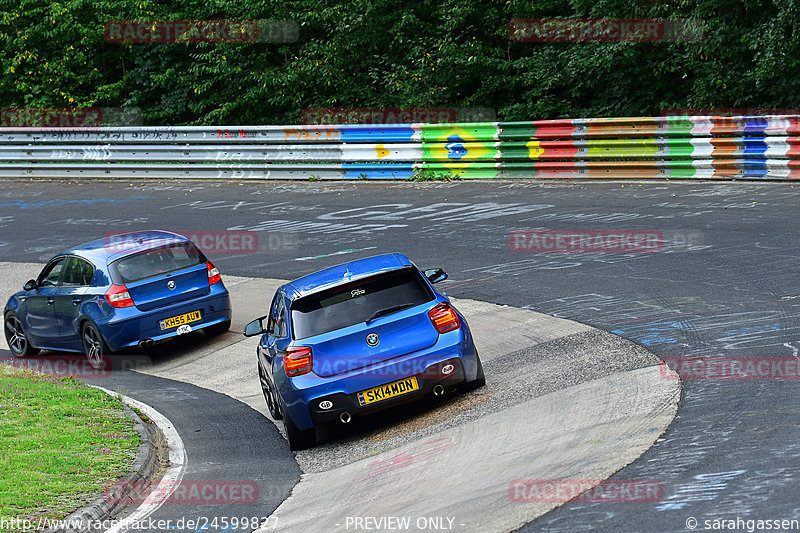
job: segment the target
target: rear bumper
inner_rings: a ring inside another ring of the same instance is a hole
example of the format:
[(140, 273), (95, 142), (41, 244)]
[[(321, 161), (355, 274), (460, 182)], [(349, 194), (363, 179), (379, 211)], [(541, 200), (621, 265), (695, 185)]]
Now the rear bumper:
[(149, 311), (141, 311), (135, 308), (125, 308), (123, 313), (119, 310), (103, 319), (95, 321), (110, 349), (115, 351), (125, 348), (137, 346), (143, 340), (161, 341), (177, 336), (177, 327), (161, 330), (159, 321), (199, 310), (201, 314), (201, 320), (189, 324), (193, 332), (231, 319), (231, 306), (228, 291), (223, 287), (215, 286), (211, 293), (202, 297)]
[[(362, 406), (359, 402), (359, 393), (336, 393), (316, 398), (309, 403), (309, 411), (314, 425), (334, 423), (340, 421), (340, 414), (347, 413), (353, 417), (372, 413), (377, 411), (404, 403), (415, 401), (432, 394), (433, 388), (437, 385), (442, 385), (445, 389), (454, 387), (466, 381), (463, 365), (460, 358), (451, 358), (441, 362), (430, 365), (424, 372), (415, 376), (419, 386), (418, 390)], [(449, 365), (454, 369), (447, 375), (441, 371)], [(331, 406), (326, 409), (319, 406), (325, 402), (330, 402)]]
[[(431, 393), (435, 385), (442, 384), (446, 389), (475, 379), (477, 375), (477, 356), (474, 344), (466, 323), (462, 320), (462, 327), (457, 330), (442, 334), (434, 345), (418, 352), (342, 374), (325, 378), (312, 373), (283, 380), (278, 387), (290, 416), (300, 430), (308, 429), (317, 424), (324, 424), (337, 421), (340, 414), (346, 411), (352, 416), (366, 414), (400, 404), (418, 400)], [(358, 393), (378, 386), (392, 383), (413, 376), (418, 379), (419, 390), (361, 406), (358, 399)], [(319, 404), (326, 400), (332, 402), (332, 406), (327, 409), (320, 408)], [(454, 367), (452, 372), (445, 374), (441, 370), (449, 364)]]

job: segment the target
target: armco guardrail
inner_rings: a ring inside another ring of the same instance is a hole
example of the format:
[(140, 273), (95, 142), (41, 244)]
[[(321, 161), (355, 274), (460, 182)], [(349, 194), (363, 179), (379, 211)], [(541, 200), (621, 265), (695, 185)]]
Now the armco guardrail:
[(409, 178), (419, 169), (441, 175), (468, 178), (683, 178), (800, 179), (800, 115), (726, 117), (686, 116), (444, 124), (202, 127), (118, 127), (73, 129), (51, 128), (0, 128), (0, 177), (219, 178), (262, 179), (308, 179)]

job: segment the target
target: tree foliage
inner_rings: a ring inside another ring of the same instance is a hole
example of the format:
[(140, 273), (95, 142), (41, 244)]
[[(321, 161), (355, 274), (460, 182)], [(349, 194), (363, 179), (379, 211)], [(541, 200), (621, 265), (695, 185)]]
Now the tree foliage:
[[(495, 109), (500, 120), (525, 120), (563, 117), (653, 115), (670, 108), (794, 108), (800, 94), (800, 8), (795, 0), (669, 0), (658, 3), (654, 0), (424, 0), (402, 3), (386, 0), (279, 0), (161, 2), (156, 0), (0, 0), (0, 107), (136, 107), (143, 111), (145, 124), (297, 124), (305, 107), (486, 107)], [(690, 19), (702, 28), (702, 37), (696, 41), (537, 43), (511, 41), (508, 23), (515, 18), (545, 18), (549, 17)], [(114, 20), (158, 20), (255, 19), (291, 20), (299, 26), (299, 39), (290, 43), (112, 43), (104, 38), (104, 23)]]

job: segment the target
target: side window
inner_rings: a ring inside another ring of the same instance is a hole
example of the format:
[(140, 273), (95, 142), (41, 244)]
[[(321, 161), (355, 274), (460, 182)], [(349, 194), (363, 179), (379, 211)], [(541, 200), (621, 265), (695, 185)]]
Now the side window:
[(62, 258), (57, 261), (47, 266), (40, 275), (37, 283), (39, 287), (51, 287), (57, 285), (63, 268), (65, 263), (65, 258)]
[(85, 286), (90, 285), (94, 272), (92, 265), (80, 258), (72, 256), (67, 261), (62, 282), (62, 286)]
[(276, 317), (276, 337), (285, 337), (287, 333), (287, 328), (286, 321), (287, 315), (286, 310), (283, 299), (281, 297), (278, 303), (278, 307)]
[(272, 302), (270, 307), (270, 311), (266, 328), (268, 334), (275, 336), (277, 329), (276, 330), (277, 322), (277, 315), (278, 305), (281, 299), (280, 294), (276, 294)]
[(81, 282), (81, 286), (87, 286), (91, 285), (94, 275), (95, 270), (93, 265), (87, 261), (83, 261), (83, 276)]
[(278, 294), (273, 301), (270, 314), (267, 328), (267, 332), (274, 337), (285, 337), (287, 333), (286, 319), (287, 315), (282, 295)]

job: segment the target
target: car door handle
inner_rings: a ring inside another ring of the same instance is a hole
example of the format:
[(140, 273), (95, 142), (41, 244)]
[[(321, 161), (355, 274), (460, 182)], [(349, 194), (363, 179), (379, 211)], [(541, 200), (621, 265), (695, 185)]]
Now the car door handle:
[(54, 299), (48, 298), (47, 301), (48, 305), (53, 305), (55, 301)]

